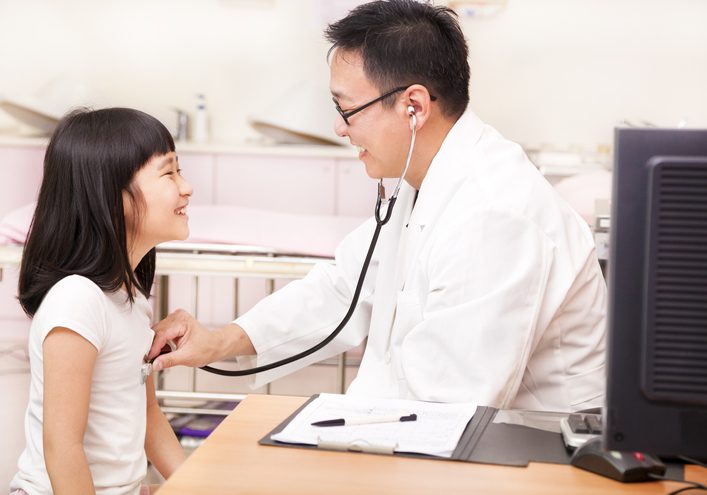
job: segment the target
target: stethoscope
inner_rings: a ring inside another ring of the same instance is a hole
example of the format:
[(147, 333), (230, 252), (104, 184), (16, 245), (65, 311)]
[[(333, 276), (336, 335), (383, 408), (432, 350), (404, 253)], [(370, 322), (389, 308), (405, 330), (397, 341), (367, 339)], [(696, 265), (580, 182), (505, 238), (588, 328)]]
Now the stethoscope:
[[(225, 370), (208, 366), (201, 367), (204, 371), (224, 376), (244, 376), (266, 371), (289, 364), (315, 353), (333, 340), (343, 329), (350, 319), (358, 302), (360, 294), (381, 229), (390, 220), (402, 182), (407, 174), (415, 144), (417, 123), (414, 106), (409, 105), (406, 110), (411, 119), (412, 133), (409, 148), (403, 171), (390, 198), (386, 200), (384, 187), (381, 178), (378, 183), (375, 215), (376, 227), (361, 270), (353, 297), (347, 312), (337, 327), (322, 341), (308, 349), (292, 356), (264, 365), (242, 370)], [(142, 365), (141, 372), (141, 377), (143, 384), (152, 371), (152, 362), (147, 362)], [(381, 216), (381, 207), (386, 204), (385, 216)]]

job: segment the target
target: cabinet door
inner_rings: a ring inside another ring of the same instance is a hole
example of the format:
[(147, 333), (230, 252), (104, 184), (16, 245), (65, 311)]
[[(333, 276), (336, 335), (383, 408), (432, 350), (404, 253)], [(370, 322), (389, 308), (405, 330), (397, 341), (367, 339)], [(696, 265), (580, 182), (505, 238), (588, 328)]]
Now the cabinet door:
[(215, 203), (234, 205), (299, 214), (318, 214), (331, 215), (335, 214), (335, 160), (330, 158), (287, 157), (242, 155), (238, 156), (221, 155), (216, 158), (215, 189)]
[(1, 147), (0, 152), (0, 197), (0, 219), (13, 210), (36, 200), (43, 172), (43, 166), (44, 148), (26, 147)]
[[(337, 214), (351, 216), (370, 217), (374, 215), (377, 196), (377, 189), (378, 179), (369, 177), (363, 163), (356, 159), (338, 159), (337, 164)], [(398, 181), (394, 178), (387, 178), (382, 181), (388, 198), (391, 196)]]
[(337, 214), (342, 215), (367, 217), (373, 215), (375, 206), (376, 199), (377, 181), (369, 177), (366, 172), (364, 164), (356, 159), (339, 159), (337, 165)]
[(193, 190), (193, 194), (190, 200), (190, 204), (204, 205), (214, 203), (214, 179), (215, 159), (214, 155), (200, 153), (178, 152), (178, 158), (183, 177), (192, 185)]

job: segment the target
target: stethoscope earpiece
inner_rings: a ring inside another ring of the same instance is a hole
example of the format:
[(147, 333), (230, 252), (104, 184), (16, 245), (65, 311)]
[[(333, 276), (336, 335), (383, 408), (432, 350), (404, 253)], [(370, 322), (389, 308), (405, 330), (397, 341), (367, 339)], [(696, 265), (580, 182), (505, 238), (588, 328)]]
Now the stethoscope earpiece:
[[(406, 160), (401, 174), (396, 185), (392, 195), (387, 201), (384, 199), (385, 193), (381, 179), (379, 180), (378, 195), (375, 212), (375, 216), (378, 226), (386, 225), (391, 216), (393, 206), (396, 200), (402, 183), (406, 176), (410, 163), (415, 144), (417, 125), (417, 120), (414, 106), (408, 104), (407, 110), (411, 120), (411, 127), (412, 135)], [(381, 217), (380, 206), (386, 202), (388, 205), (385, 217)]]

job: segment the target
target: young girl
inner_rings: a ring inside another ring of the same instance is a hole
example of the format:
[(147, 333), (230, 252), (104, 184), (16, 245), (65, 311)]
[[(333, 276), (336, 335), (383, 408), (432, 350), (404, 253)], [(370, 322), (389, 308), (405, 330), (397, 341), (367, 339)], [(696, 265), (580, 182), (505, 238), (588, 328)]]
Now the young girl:
[(25, 421), (26, 447), (18, 462), (19, 470), (10, 485), (13, 494), (129, 494), (150, 493), (140, 484), (146, 473), (146, 456), (166, 479), (184, 459), (183, 451), (156, 400), (151, 376), (145, 383), (140, 375), (144, 357), (152, 344), (151, 311), (148, 300), (155, 272), (155, 244), (189, 236), (186, 209), (192, 188), (181, 176), (173, 141), (167, 129), (154, 118), (137, 110), (117, 108), (93, 111), (77, 111), (64, 118), (53, 135), (45, 155), (43, 179), (31, 229), (25, 245), (19, 280), (19, 302), (32, 320), (29, 339), (31, 386)]

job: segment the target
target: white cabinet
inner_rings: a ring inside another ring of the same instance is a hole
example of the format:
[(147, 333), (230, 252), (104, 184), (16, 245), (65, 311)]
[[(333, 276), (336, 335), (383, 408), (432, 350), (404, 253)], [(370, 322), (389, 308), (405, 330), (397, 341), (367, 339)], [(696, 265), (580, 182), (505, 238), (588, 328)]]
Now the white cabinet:
[[(179, 160), (183, 175), (193, 186), (192, 204), (214, 204), (235, 205), (291, 213), (352, 216), (366, 217), (372, 215), (376, 197), (376, 181), (368, 177), (362, 163), (355, 158), (341, 157), (346, 153), (335, 148), (337, 156), (268, 155), (263, 153), (256, 154), (249, 152), (211, 154), (200, 152), (179, 152)], [(301, 154), (304, 150), (292, 150)]]
[(334, 215), (336, 202), (335, 193), (336, 173), (335, 169), (336, 163), (334, 159), (315, 157), (295, 157), (274, 159), (268, 156), (240, 155), (220, 155), (216, 157), (214, 203), (219, 204), (237, 205), (297, 214), (317, 214)]
[(183, 175), (193, 187), (193, 194), (190, 200), (191, 204), (201, 205), (214, 203), (214, 183), (215, 163), (216, 159), (214, 155), (201, 153), (183, 153), (179, 152), (178, 155), (179, 164)]
[(377, 182), (370, 178), (366, 173), (363, 163), (356, 159), (338, 159), (337, 164), (336, 189), (336, 214), (341, 215), (366, 217), (374, 215), (374, 210), (377, 192)]

